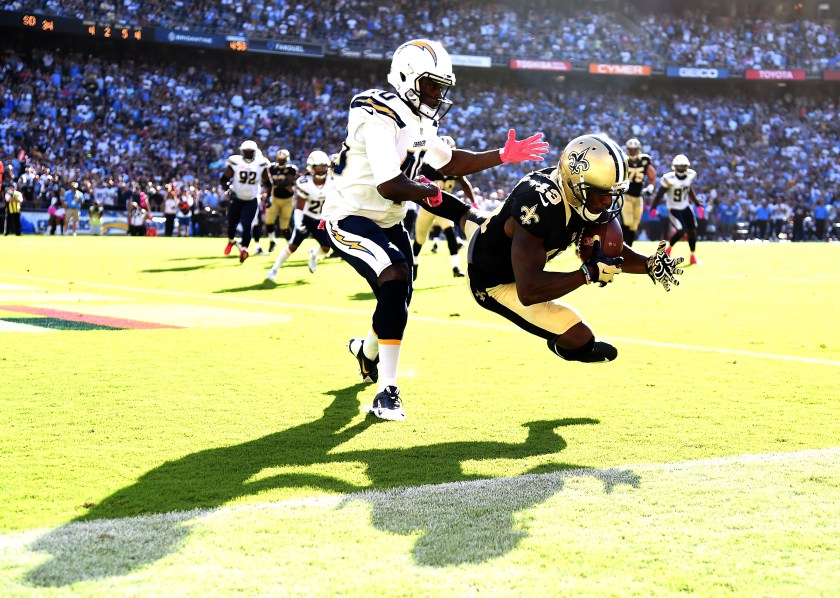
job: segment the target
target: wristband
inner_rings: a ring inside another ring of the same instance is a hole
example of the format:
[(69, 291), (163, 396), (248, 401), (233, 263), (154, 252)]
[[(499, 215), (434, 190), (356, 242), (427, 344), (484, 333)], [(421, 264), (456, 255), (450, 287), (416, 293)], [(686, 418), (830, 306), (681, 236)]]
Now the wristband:
[(588, 269), (584, 263), (580, 268), (584, 275), (586, 284), (588, 285), (592, 283), (591, 277)]

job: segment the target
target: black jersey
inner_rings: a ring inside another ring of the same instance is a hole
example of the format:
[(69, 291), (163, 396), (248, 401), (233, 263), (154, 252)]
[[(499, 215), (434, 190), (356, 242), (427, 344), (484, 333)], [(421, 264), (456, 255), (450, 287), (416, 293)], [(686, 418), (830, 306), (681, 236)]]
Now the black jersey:
[(444, 175), (433, 168), (429, 165), (424, 163), (421, 167), (420, 174), (426, 177), (436, 184), (441, 190), (453, 194), (455, 193), (455, 186), (459, 177)]
[(498, 207), (476, 233), (472, 243), (469, 273), (472, 284), (486, 288), (515, 282), (511, 256), (512, 239), (505, 234), (504, 225), (508, 218), (514, 218), (530, 233), (542, 239), (548, 261), (579, 240), (584, 224), (582, 218), (563, 201), (558, 186), (549, 176), (555, 168), (547, 168), (527, 174), (515, 187), (503, 204)]
[(628, 157), (629, 188), (626, 194), (639, 198), (642, 194), (643, 183), (646, 176), (647, 170), (651, 163), (651, 157), (647, 154), (641, 153), (634, 157)]
[(295, 192), (295, 184), (298, 174), (298, 169), (295, 165), (291, 164), (280, 165), (279, 163), (275, 162), (269, 166), (269, 174), (272, 184), (272, 196), (281, 199), (291, 198)]

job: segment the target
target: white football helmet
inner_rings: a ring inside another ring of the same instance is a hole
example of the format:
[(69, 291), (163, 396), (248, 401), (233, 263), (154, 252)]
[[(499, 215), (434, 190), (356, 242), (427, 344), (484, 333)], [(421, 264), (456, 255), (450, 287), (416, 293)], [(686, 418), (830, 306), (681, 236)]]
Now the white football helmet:
[(314, 151), (307, 157), (306, 168), (310, 175), (319, 180), (324, 180), (326, 177), (332, 163), (329, 157), (324, 151)]
[(450, 136), (442, 136), (439, 138), (451, 148), (449, 149), (456, 149), (456, 143), (454, 139)]
[[(399, 96), (421, 114), (433, 120), (442, 118), (453, 105), (446, 97), (451, 87), (456, 84), (450, 56), (439, 42), (422, 39), (415, 39), (401, 45), (394, 53), (388, 80)], [(420, 83), (426, 77), (441, 86), (441, 97), (433, 107), (422, 102)]]
[(259, 149), (256, 143), (252, 140), (245, 140), (240, 146), (240, 152), (245, 162), (252, 162), (256, 157), (259, 152)]
[[(575, 211), (587, 222), (613, 220), (620, 212), (624, 202), (624, 195), (629, 185), (629, 177), (627, 157), (619, 145), (606, 136), (598, 134), (590, 134), (578, 137), (569, 142), (563, 151), (557, 169), (551, 175), (560, 188), (564, 198), (571, 208)], [(613, 197), (611, 205), (605, 210), (589, 201), (589, 190), (595, 190)]]
[(682, 154), (678, 154), (673, 158), (671, 166), (674, 171), (679, 175), (684, 175), (690, 166), (690, 162), (688, 158)]

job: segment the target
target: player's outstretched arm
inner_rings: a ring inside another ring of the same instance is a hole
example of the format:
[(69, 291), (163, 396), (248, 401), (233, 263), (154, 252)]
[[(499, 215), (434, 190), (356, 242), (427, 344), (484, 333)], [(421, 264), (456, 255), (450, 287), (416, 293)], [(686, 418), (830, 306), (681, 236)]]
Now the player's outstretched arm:
[(445, 165), (437, 170), (443, 174), (450, 176), (464, 176), (498, 166), (505, 162), (544, 161), (544, 155), (549, 149), (549, 143), (542, 141), (543, 133), (537, 133), (525, 139), (517, 140), (515, 130), (510, 128), (506, 142), (503, 148), (478, 153), (460, 149), (453, 150), (451, 160)]

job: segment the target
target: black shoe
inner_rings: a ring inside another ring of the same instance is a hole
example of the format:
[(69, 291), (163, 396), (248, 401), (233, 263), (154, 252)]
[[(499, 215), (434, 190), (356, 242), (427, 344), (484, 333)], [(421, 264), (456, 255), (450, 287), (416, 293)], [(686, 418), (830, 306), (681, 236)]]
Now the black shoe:
[(418, 273), (418, 269), (419, 265), (415, 263), (412, 267), (412, 281), (416, 281)]
[(276, 242), (273, 240), (270, 241), (269, 249), (269, 253), (273, 252), (276, 247)]
[(453, 267), (453, 277), (463, 277), (466, 275), (457, 267)]
[[(363, 349), (364, 343), (364, 339), (352, 338), (348, 344), (348, 349), (356, 358), (359, 364), (360, 370), (360, 374), (364, 382), (369, 383), (376, 383), (378, 380), (378, 369), (379, 355), (373, 360), (368, 359), (364, 354)], [(354, 353), (352, 349), (352, 343), (357, 340), (359, 341), (359, 347), (358, 351)]]
[(436, 242), (434, 242), (430, 252), (436, 254), (438, 250), (438, 246)]
[(371, 406), (366, 410), (382, 420), (399, 421), (406, 419), (406, 414), (402, 406), (399, 390), (396, 386), (387, 386), (384, 390), (376, 395)]

